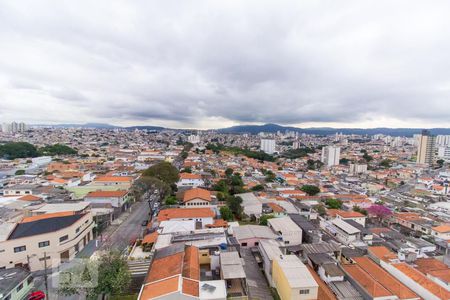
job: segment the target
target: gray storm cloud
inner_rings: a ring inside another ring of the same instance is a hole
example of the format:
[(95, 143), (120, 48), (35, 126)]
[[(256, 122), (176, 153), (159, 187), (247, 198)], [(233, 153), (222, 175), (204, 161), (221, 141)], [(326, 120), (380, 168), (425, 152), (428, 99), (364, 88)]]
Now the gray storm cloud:
[(0, 119), (9, 120), (19, 119), (31, 122), (72, 122), (101, 121), (114, 123), (153, 122), (170, 122), (184, 126), (203, 126), (211, 118), (239, 123), (272, 122), (285, 124), (322, 123), (360, 124), (368, 118), (410, 121), (412, 126), (429, 122), (443, 126), (450, 125), (450, 52), (450, 1), (434, 1), (433, 5), (420, 1), (106, 1), (11, 1), (0, 2)]

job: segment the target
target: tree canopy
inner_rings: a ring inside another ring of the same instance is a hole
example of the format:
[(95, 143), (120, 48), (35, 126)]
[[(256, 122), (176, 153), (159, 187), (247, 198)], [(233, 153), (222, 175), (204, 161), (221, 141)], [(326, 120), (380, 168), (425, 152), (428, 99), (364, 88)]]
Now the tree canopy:
[(309, 196), (313, 196), (319, 193), (320, 193), (320, 188), (316, 186), (312, 185), (303, 185), (301, 188), (301, 190), (308, 194)]
[(223, 220), (230, 221), (234, 220), (233, 213), (229, 207), (225, 206), (224, 206), (220, 208), (220, 214)]
[(37, 148), (33, 145), (29, 143), (25, 142), (9, 142), (2, 145), (0, 145), (0, 158), (13, 159), (20, 158), (35, 157), (39, 156), (39, 154)]
[(327, 208), (332, 209), (341, 209), (343, 204), (343, 202), (337, 199), (329, 198), (331, 199), (326, 199), (325, 203), (327, 207)]
[(39, 149), (38, 151), (40, 155), (52, 155), (50, 156), (57, 155), (76, 155), (78, 152), (74, 149), (66, 145), (62, 144), (53, 144), (55, 145), (51, 145), (40, 148)]
[(143, 172), (143, 175), (157, 178), (162, 181), (170, 185), (174, 184), (175, 183), (179, 180), (179, 173), (178, 171), (171, 163), (167, 162), (160, 162), (150, 167)]

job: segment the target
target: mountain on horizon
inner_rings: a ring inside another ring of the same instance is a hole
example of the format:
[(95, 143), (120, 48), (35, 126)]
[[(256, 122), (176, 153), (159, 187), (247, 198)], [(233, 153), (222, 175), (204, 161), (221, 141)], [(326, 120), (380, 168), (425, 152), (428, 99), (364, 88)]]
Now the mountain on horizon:
[[(271, 123), (261, 125), (239, 125), (227, 128), (217, 129), (221, 133), (242, 133), (257, 134), (261, 132), (274, 133), (279, 132), (291, 131), (308, 134), (323, 135), (332, 135), (337, 133), (341, 133), (347, 135), (353, 134), (360, 135), (370, 135), (381, 134), (393, 136), (406, 136), (410, 137), (416, 134), (420, 134), (423, 128), (345, 128), (332, 128), (328, 127), (306, 128), (301, 128), (289, 126), (284, 126)], [(432, 134), (439, 135), (450, 135), (450, 128), (431, 128), (430, 130)]]

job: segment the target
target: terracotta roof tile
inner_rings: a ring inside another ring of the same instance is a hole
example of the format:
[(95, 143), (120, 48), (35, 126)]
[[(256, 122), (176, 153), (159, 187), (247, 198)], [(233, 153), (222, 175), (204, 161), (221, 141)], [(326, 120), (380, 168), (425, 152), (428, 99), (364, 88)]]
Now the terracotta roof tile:
[(133, 181), (133, 177), (127, 176), (99, 176), (101, 177), (97, 177), (93, 180), (96, 182), (131, 182)]
[(444, 300), (450, 299), (450, 291), (448, 291), (443, 287), (434, 282), (416, 269), (404, 263), (392, 264), (393, 266), (404, 274), (436, 296)]
[(127, 195), (128, 191), (123, 190), (111, 191), (104, 191), (98, 190), (100, 191), (93, 191), (88, 193), (85, 197), (86, 198), (100, 198), (119, 197), (123, 197)]
[(177, 292), (179, 288), (179, 283), (180, 277), (178, 276), (173, 276), (175, 277), (168, 278), (160, 281), (147, 284), (144, 286), (140, 299), (142, 300), (146, 300), (151, 299), (172, 293)]
[(367, 273), (387, 289), (401, 299), (407, 299), (418, 298), (418, 296), (411, 290), (386, 271), (379, 266), (368, 257), (356, 257), (352, 259)]
[(375, 298), (378, 297), (384, 297), (393, 296), (393, 294), (384, 287), (369, 275), (362, 269), (357, 265), (342, 265), (344, 271), (352, 277), (369, 295)]
[(198, 198), (207, 201), (211, 202), (211, 192), (207, 190), (199, 188), (192, 188), (194, 189), (187, 190), (184, 194), (183, 198), (183, 202), (187, 202), (194, 199)]
[(172, 219), (183, 218), (198, 218), (211, 217), (211, 218), (215, 216), (215, 213), (209, 208), (171, 208), (167, 209), (164, 209), (159, 212), (158, 217), (158, 221), (164, 221)]
[(199, 297), (199, 281), (192, 280), (185, 278), (183, 278), (183, 280), (182, 293), (185, 294), (190, 295), (195, 297)]

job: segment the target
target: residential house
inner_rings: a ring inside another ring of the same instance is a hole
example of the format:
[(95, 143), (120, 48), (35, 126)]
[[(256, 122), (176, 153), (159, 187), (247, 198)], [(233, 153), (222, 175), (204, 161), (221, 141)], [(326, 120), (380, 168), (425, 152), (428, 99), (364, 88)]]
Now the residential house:
[(177, 182), (177, 186), (180, 187), (195, 187), (204, 186), (205, 184), (205, 182), (203, 180), (201, 175), (199, 174), (184, 173), (180, 173), (179, 177), (179, 181)]
[(30, 272), (23, 268), (12, 268), (5, 270), (0, 270), (0, 299), (7, 300), (20, 300), (25, 299), (33, 287), (33, 278)]
[(281, 235), (281, 242), (285, 245), (297, 245), (302, 243), (302, 232), (301, 228), (294, 223), (291, 218), (286, 216), (287, 217), (273, 218), (268, 220), (268, 226), (277, 234)]
[(211, 192), (207, 190), (199, 188), (194, 188), (186, 191), (183, 196), (183, 202), (185, 207), (210, 207), (211, 205), (212, 198), (211, 197)]

